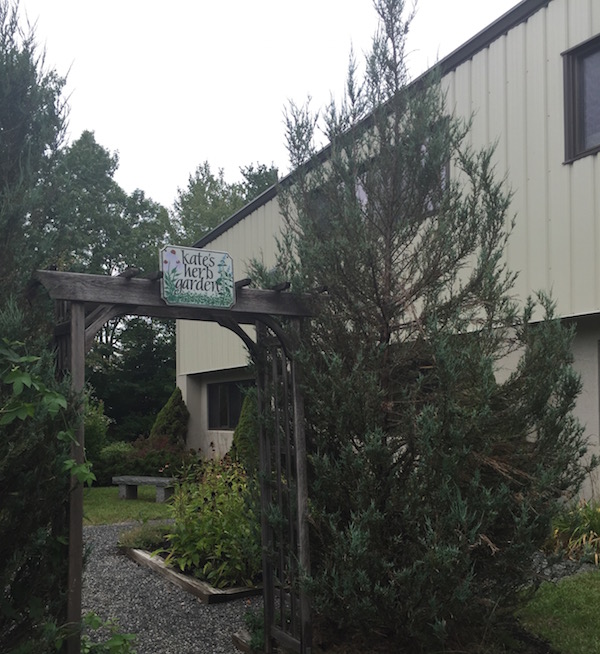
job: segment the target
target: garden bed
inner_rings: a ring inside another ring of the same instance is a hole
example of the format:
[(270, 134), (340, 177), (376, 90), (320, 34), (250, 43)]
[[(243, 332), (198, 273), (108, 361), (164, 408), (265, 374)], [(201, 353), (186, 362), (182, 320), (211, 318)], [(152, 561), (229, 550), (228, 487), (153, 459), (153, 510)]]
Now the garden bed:
[(248, 587), (216, 588), (205, 582), (179, 572), (166, 565), (161, 557), (152, 555), (146, 551), (134, 548), (124, 548), (124, 553), (133, 561), (150, 569), (162, 576), (167, 580), (197, 597), (201, 601), (208, 604), (224, 602), (262, 594), (262, 587)]

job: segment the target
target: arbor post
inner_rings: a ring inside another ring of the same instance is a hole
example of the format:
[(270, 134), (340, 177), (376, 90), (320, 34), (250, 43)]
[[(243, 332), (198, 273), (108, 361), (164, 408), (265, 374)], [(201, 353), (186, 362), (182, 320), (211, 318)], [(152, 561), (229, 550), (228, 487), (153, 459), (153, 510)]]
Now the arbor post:
[[(70, 487), (69, 542), (69, 583), (67, 613), (67, 619), (72, 631), (67, 642), (67, 654), (81, 654), (81, 635), (79, 625), (81, 621), (83, 553), (83, 484), (72, 474)], [(70, 367), (72, 391), (77, 403), (77, 425), (74, 440), (71, 445), (71, 457), (77, 465), (83, 464), (85, 459), (84, 446), (84, 409), (83, 392), (85, 380), (85, 308), (82, 302), (72, 302), (71, 307), (70, 334)]]
[[(309, 513), (307, 455), (305, 427), (304, 399), (300, 389), (299, 368), (295, 357), (291, 359), (294, 418), (294, 426), (296, 457), (297, 508), (298, 514), (298, 560), (300, 568), (300, 575), (310, 576), (311, 569), (308, 520)], [(312, 630), (310, 601), (306, 592), (302, 587), (302, 581), (300, 581), (299, 593), (301, 609), (301, 649), (304, 654), (309, 654), (312, 650)], [(301, 336), (302, 323), (299, 318), (293, 321), (297, 336)]]

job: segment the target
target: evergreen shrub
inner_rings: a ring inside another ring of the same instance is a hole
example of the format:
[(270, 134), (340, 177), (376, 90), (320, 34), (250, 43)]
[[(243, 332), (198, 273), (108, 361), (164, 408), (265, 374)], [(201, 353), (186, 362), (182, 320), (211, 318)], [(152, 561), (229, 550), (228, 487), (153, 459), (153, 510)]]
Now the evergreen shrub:
[(234, 432), (232, 447), (230, 451), (230, 455), (232, 459), (241, 463), (246, 471), (250, 474), (254, 474), (258, 470), (259, 462), (258, 429), (258, 418), (256, 389), (252, 388), (247, 391), (243, 401), (239, 420)]
[[(572, 332), (555, 316), (553, 302), (542, 295), (520, 304), (515, 300), (515, 276), (504, 264), (511, 226), (510, 193), (494, 175), (494, 148), (473, 149), (467, 122), (454, 117), (435, 74), (410, 86), (404, 56), (410, 13), (403, 0), (374, 0), (381, 22), (361, 80), (353, 60), (343, 100), (317, 115), (307, 106), (292, 105), (286, 119), (290, 160), (296, 171), (277, 196), (285, 220), (276, 268), (299, 294), (328, 289), (305, 325), (296, 359), (302, 374), (309, 459), (311, 574), (304, 580), (320, 622), (351, 640), (357, 631), (388, 635), (391, 652), (490, 651), (489, 642), (533, 575), (533, 557), (550, 534), (552, 519), (566, 499), (576, 494), (586, 474), (584, 432), (573, 413), (581, 382), (572, 368)], [(325, 165), (317, 155), (322, 132), (330, 142)]]
[(158, 414), (150, 432), (149, 440), (152, 442), (166, 438), (169, 444), (175, 446), (184, 446), (187, 436), (187, 429), (189, 418), (189, 412), (182, 397), (181, 391), (179, 387), (175, 388), (167, 402)]
[(104, 413), (104, 405), (102, 401), (94, 397), (92, 393), (88, 390), (85, 395), (85, 412), (84, 421), (86, 458), (92, 465), (95, 473), (95, 467), (101, 452), (107, 444), (107, 438), (108, 428), (111, 421)]

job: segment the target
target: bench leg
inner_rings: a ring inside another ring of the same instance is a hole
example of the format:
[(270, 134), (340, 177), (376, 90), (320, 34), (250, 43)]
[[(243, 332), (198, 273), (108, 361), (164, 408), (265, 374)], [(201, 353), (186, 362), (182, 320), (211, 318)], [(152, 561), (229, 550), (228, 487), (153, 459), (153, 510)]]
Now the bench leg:
[(163, 503), (171, 497), (174, 489), (172, 487), (168, 487), (156, 486), (156, 503)]
[(137, 499), (137, 492), (138, 488), (137, 485), (133, 485), (119, 484), (119, 499)]

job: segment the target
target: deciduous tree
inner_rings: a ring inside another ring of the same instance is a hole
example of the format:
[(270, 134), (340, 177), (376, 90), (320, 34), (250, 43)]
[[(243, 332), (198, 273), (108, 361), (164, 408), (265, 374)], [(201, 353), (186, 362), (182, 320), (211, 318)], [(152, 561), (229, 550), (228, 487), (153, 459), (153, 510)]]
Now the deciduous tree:
[(140, 436), (148, 436), (157, 415), (172, 393), (175, 383), (175, 343), (174, 324), (140, 318), (130, 318), (119, 328), (119, 332), (113, 344), (98, 342), (88, 357), (88, 377), (98, 396), (104, 403), (105, 412), (113, 421), (109, 429), (109, 437), (113, 440), (134, 440)]
[(263, 164), (252, 164), (240, 169), (244, 181), (230, 183), (225, 180), (224, 171), (220, 168), (215, 175), (209, 163), (206, 161), (197, 167), (193, 175), (189, 176), (187, 188), (178, 190), (173, 212), (173, 218), (178, 227), (180, 240), (185, 243), (192, 244), (265, 190), (277, 182), (277, 171), (273, 166), (269, 167)]
[(129, 196), (114, 179), (118, 164), (118, 156), (97, 143), (93, 132), (84, 131), (76, 141), (61, 150), (44, 191), (44, 200), (32, 218), (33, 223), (44, 236), (39, 246), (43, 251), (46, 265), (51, 264), (62, 270), (100, 274), (115, 274), (127, 267), (137, 267), (147, 272), (154, 272), (158, 265), (158, 251), (161, 245), (170, 239), (172, 231), (166, 209), (145, 196), (144, 191), (136, 190)]
[(23, 315), (13, 302), (7, 302), (0, 310), (0, 492), (3, 498), (0, 514), (0, 582), (2, 590), (0, 597), (0, 652), (49, 652), (57, 649), (44, 638), (44, 625), (62, 625), (66, 621), (67, 559), (69, 476), (65, 467), (69, 452), (68, 445), (56, 436), (67, 427), (64, 414), (65, 398), (57, 392), (67, 393), (66, 384), (59, 386), (54, 379), (53, 353), (39, 345), (32, 351), (18, 341), (22, 336)]
[(277, 183), (278, 179), (278, 171), (273, 165), (269, 166), (257, 163), (256, 165), (252, 164), (239, 168), (243, 178), (241, 183), (245, 201), (249, 202), (256, 198), (263, 192)]

